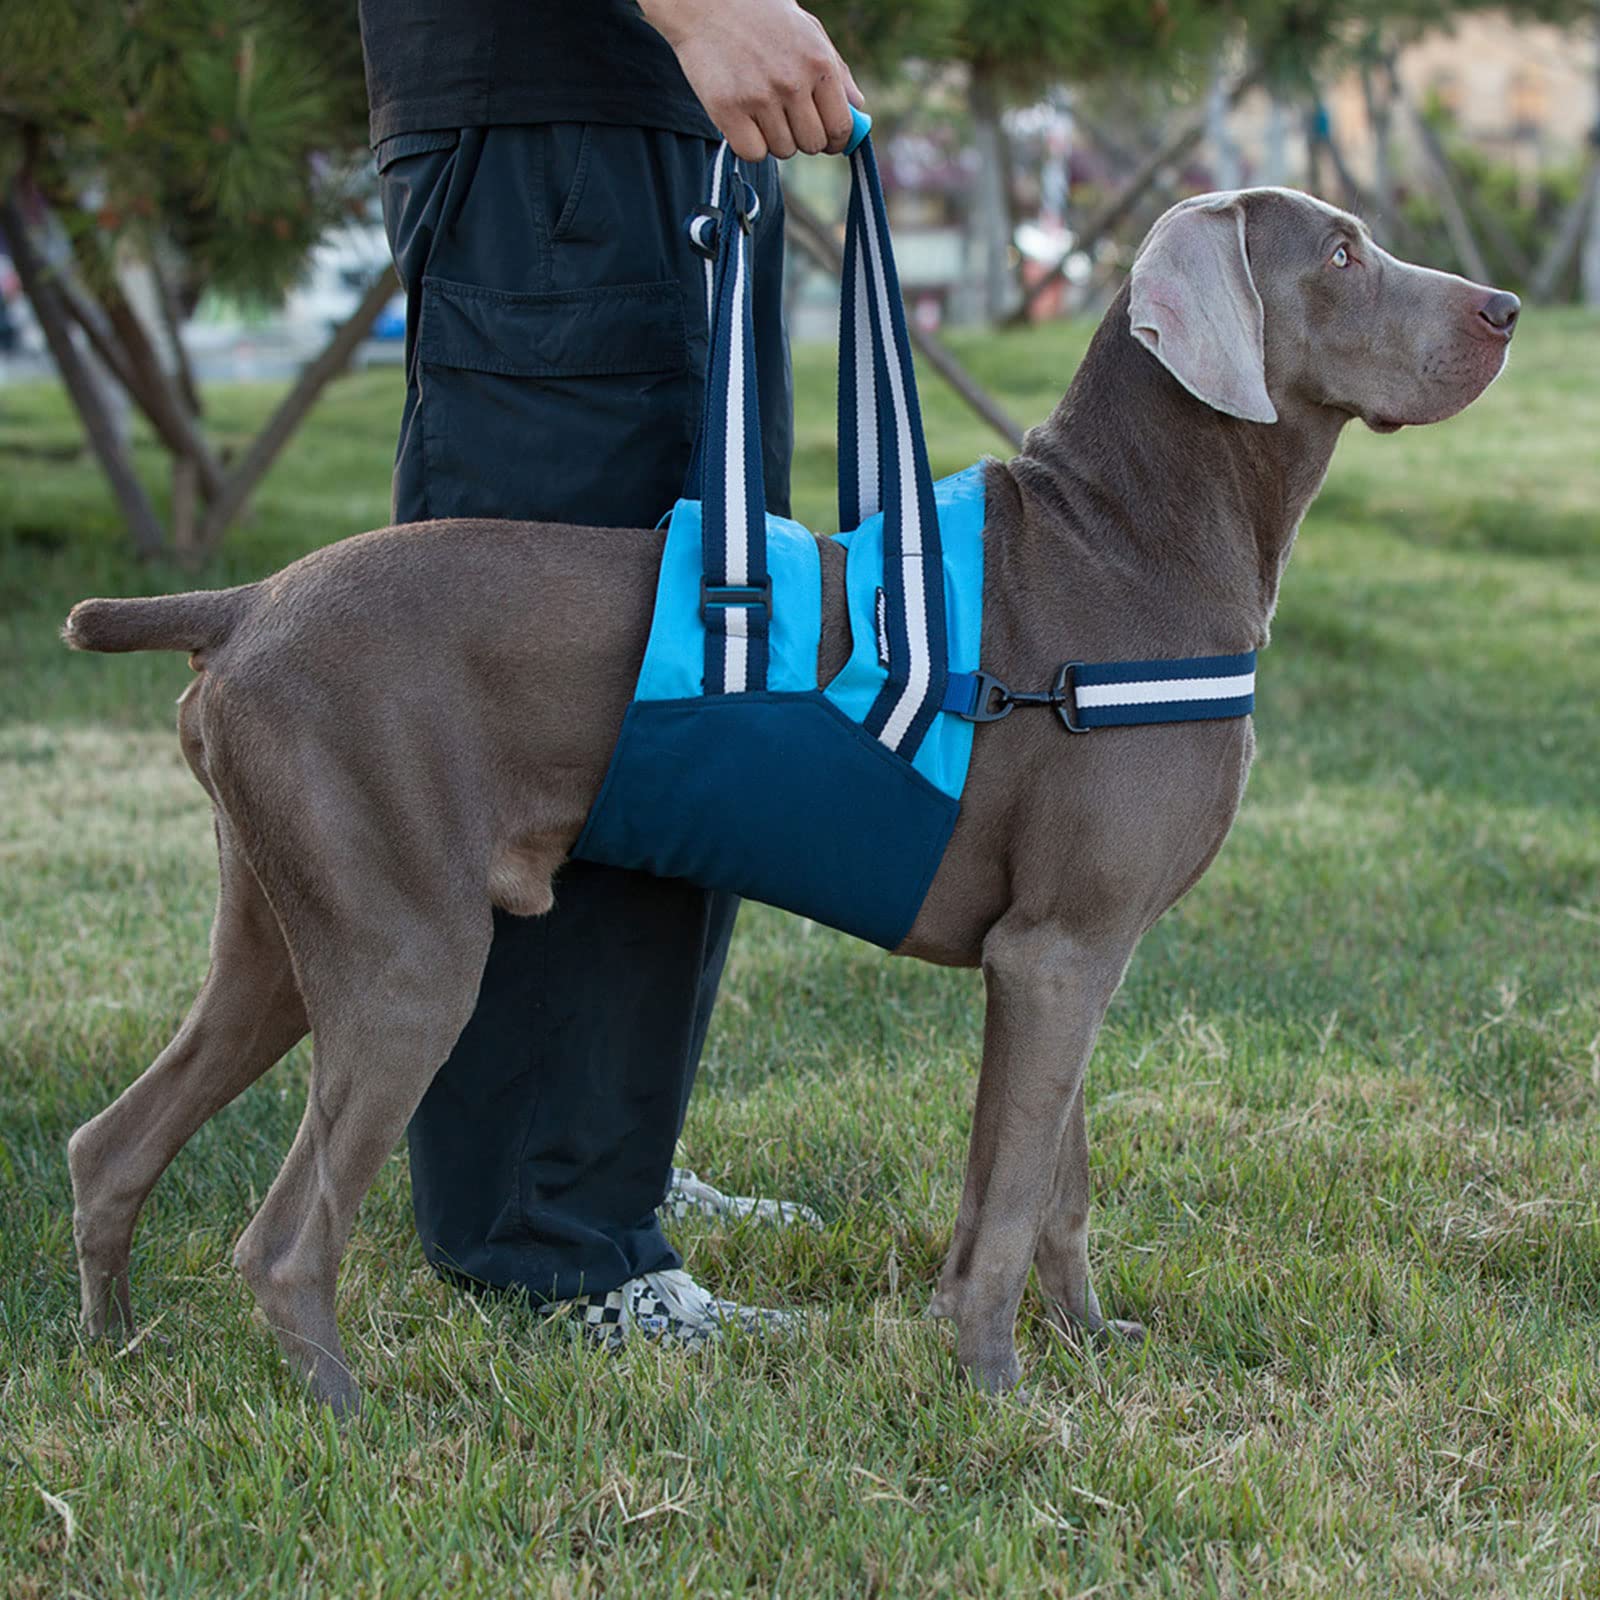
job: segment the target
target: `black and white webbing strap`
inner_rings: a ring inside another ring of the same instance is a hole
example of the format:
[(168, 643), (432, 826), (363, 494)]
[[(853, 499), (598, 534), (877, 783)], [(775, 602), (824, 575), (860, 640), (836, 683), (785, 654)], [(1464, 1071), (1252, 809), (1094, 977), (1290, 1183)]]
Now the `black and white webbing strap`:
[[(861, 136), (850, 155), (852, 179), (840, 302), (840, 526), (848, 531), (880, 511), (884, 513), (886, 680), (864, 723), (868, 731), (907, 761), (912, 759), (943, 702), (947, 669), (943, 561), (908, 335), (876, 161), (861, 117)], [(690, 220), (691, 239), (708, 260), (708, 308), (711, 342), (705, 410), (697, 459), (703, 523), (702, 615), (706, 631), (706, 693), (734, 693), (765, 688), (771, 610), (750, 304), (750, 232), (755, 220), (754, 192), (725, 144), (713, 164), (710, 203)]]
[(852, 176), (841, 291), (839, 407), (839, 492), (841, 528), (851, 529), (881, 510), (884, 514), (884, 585), (888, 651), (888, 678), (865, 722), (866, 729), (907, 760), (912, 759), (944, 698), (947, 662), (943, 559), (910, 345), (880, 180), (869, 138), (851, 153)]
[(1256, 651), (1233, 654), (1190, 658), (1091, 663), (1078, 661), (1061, 664), (1050, 687), (1034, 691), (1015, 691), (989, 672), (951, 673), (948, 679), (942, 708), (974, 722), (1000, 721), (1019, 707), (1053, 708), (1068, 731), (1083, 734), (1094, 729), (1199, 720), (1225, 720), (1250, 715), (1254, 708)]
[(702, 516), (702, 570), (701, 613), (705, 629), (705, 690), (709, 694), (764, 690), (767, 677), (767, 646), (771, 617), (771, 585), (766, 563), (765, 504), (751, 306), (751, 235), (760, 209), (754, 191), (725, 143), (712, 164), (711, 202), (690, 220), (690, 239), (700, 253), (714, 252), (708, 264), (709, 349), (704, 413), (690, 483), (698, 476)]

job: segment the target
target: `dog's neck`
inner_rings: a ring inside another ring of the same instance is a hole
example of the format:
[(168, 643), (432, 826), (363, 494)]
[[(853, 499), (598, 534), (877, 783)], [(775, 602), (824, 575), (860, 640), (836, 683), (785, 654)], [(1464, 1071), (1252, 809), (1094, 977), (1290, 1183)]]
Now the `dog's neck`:
[(1281, 409), (1277, 424), (1257, 424), (1222, 415), (1189, 394), (1129, 332), (1125, 288), (1099, 327), (1066, 395), (1049, 419), (1029, 432), (1010, 469), (1025, 497), (1038, 500), (1049, 513), (1045, 519), (1025, 518), (1024, 526), (1048, 525), (1090, 559), (1117, 567), (1121, 586), (1136, 586), (1148, 619), (1180, 652), (1207, 653), (1265, 646), (1280, 582), (1301, 519), (1321, 485), (1344, 419), (1321, 408)]

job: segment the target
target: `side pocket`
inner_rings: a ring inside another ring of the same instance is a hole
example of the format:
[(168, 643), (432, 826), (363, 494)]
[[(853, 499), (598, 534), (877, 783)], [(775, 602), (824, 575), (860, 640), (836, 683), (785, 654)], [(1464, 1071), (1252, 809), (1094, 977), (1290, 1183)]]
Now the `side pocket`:
[(513, 292), (425, 276), (418, 343), (428, 503), (431, 514), (576, 522), (596, 526), (651, 526), (677, 495), (686, 468), (694, 421), (681, 293), (676, 280), (555, 292)]
[(549, 243), (553, 245), (562, 243), (575, 236), (576, 221), (584, 196), (592, 149), (592, 128), (588, 123), (553, 123), (542, 127), (541, 151)]

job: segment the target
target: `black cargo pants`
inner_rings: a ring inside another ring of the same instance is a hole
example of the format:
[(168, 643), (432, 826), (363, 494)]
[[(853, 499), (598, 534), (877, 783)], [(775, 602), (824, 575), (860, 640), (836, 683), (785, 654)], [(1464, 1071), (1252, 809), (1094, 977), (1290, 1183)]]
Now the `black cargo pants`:
[[(706, 324), (702, 265), (687, 245), (683, 222), (700, 200), (713, 145), (683, 134), (597, 123), (453, 129), (391, 137), (377, 148), (386, 229), (407, 298), (406, 395), (394, 481), (394, 519), (492, 517), (640, 528), (654, 527), (681, 491), (701, 406)], [(738, 904), (677, 881), (571, 862), (558, 875), (556, 909), (540, 919), (499, 914), (475, 1012), (412, 1120), (409, 1136), (415, 1220), (427, 1258), (448, 1275), (555, 1299), (608, 1290), (638, 1274), (680, 1264), (656, 1223)], [(774, 162), (758, 170), (762, 208), (754, 254), (754, 310), (768, 508), (786, 514), (792, 432), (789, 362), (782, 319), (782, 204)]]

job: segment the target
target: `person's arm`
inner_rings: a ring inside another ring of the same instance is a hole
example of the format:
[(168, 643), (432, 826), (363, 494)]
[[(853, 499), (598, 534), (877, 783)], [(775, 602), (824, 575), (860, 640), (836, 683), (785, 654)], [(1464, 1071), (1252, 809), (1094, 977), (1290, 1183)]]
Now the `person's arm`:
[(842, 151), (852, 135), (849, 105), (864, 106), (864, 97), (819, 21), (791, 0), (639, 0), (644, 16), (670, 44), (695, 94), (736, 155), (747, 160)]

